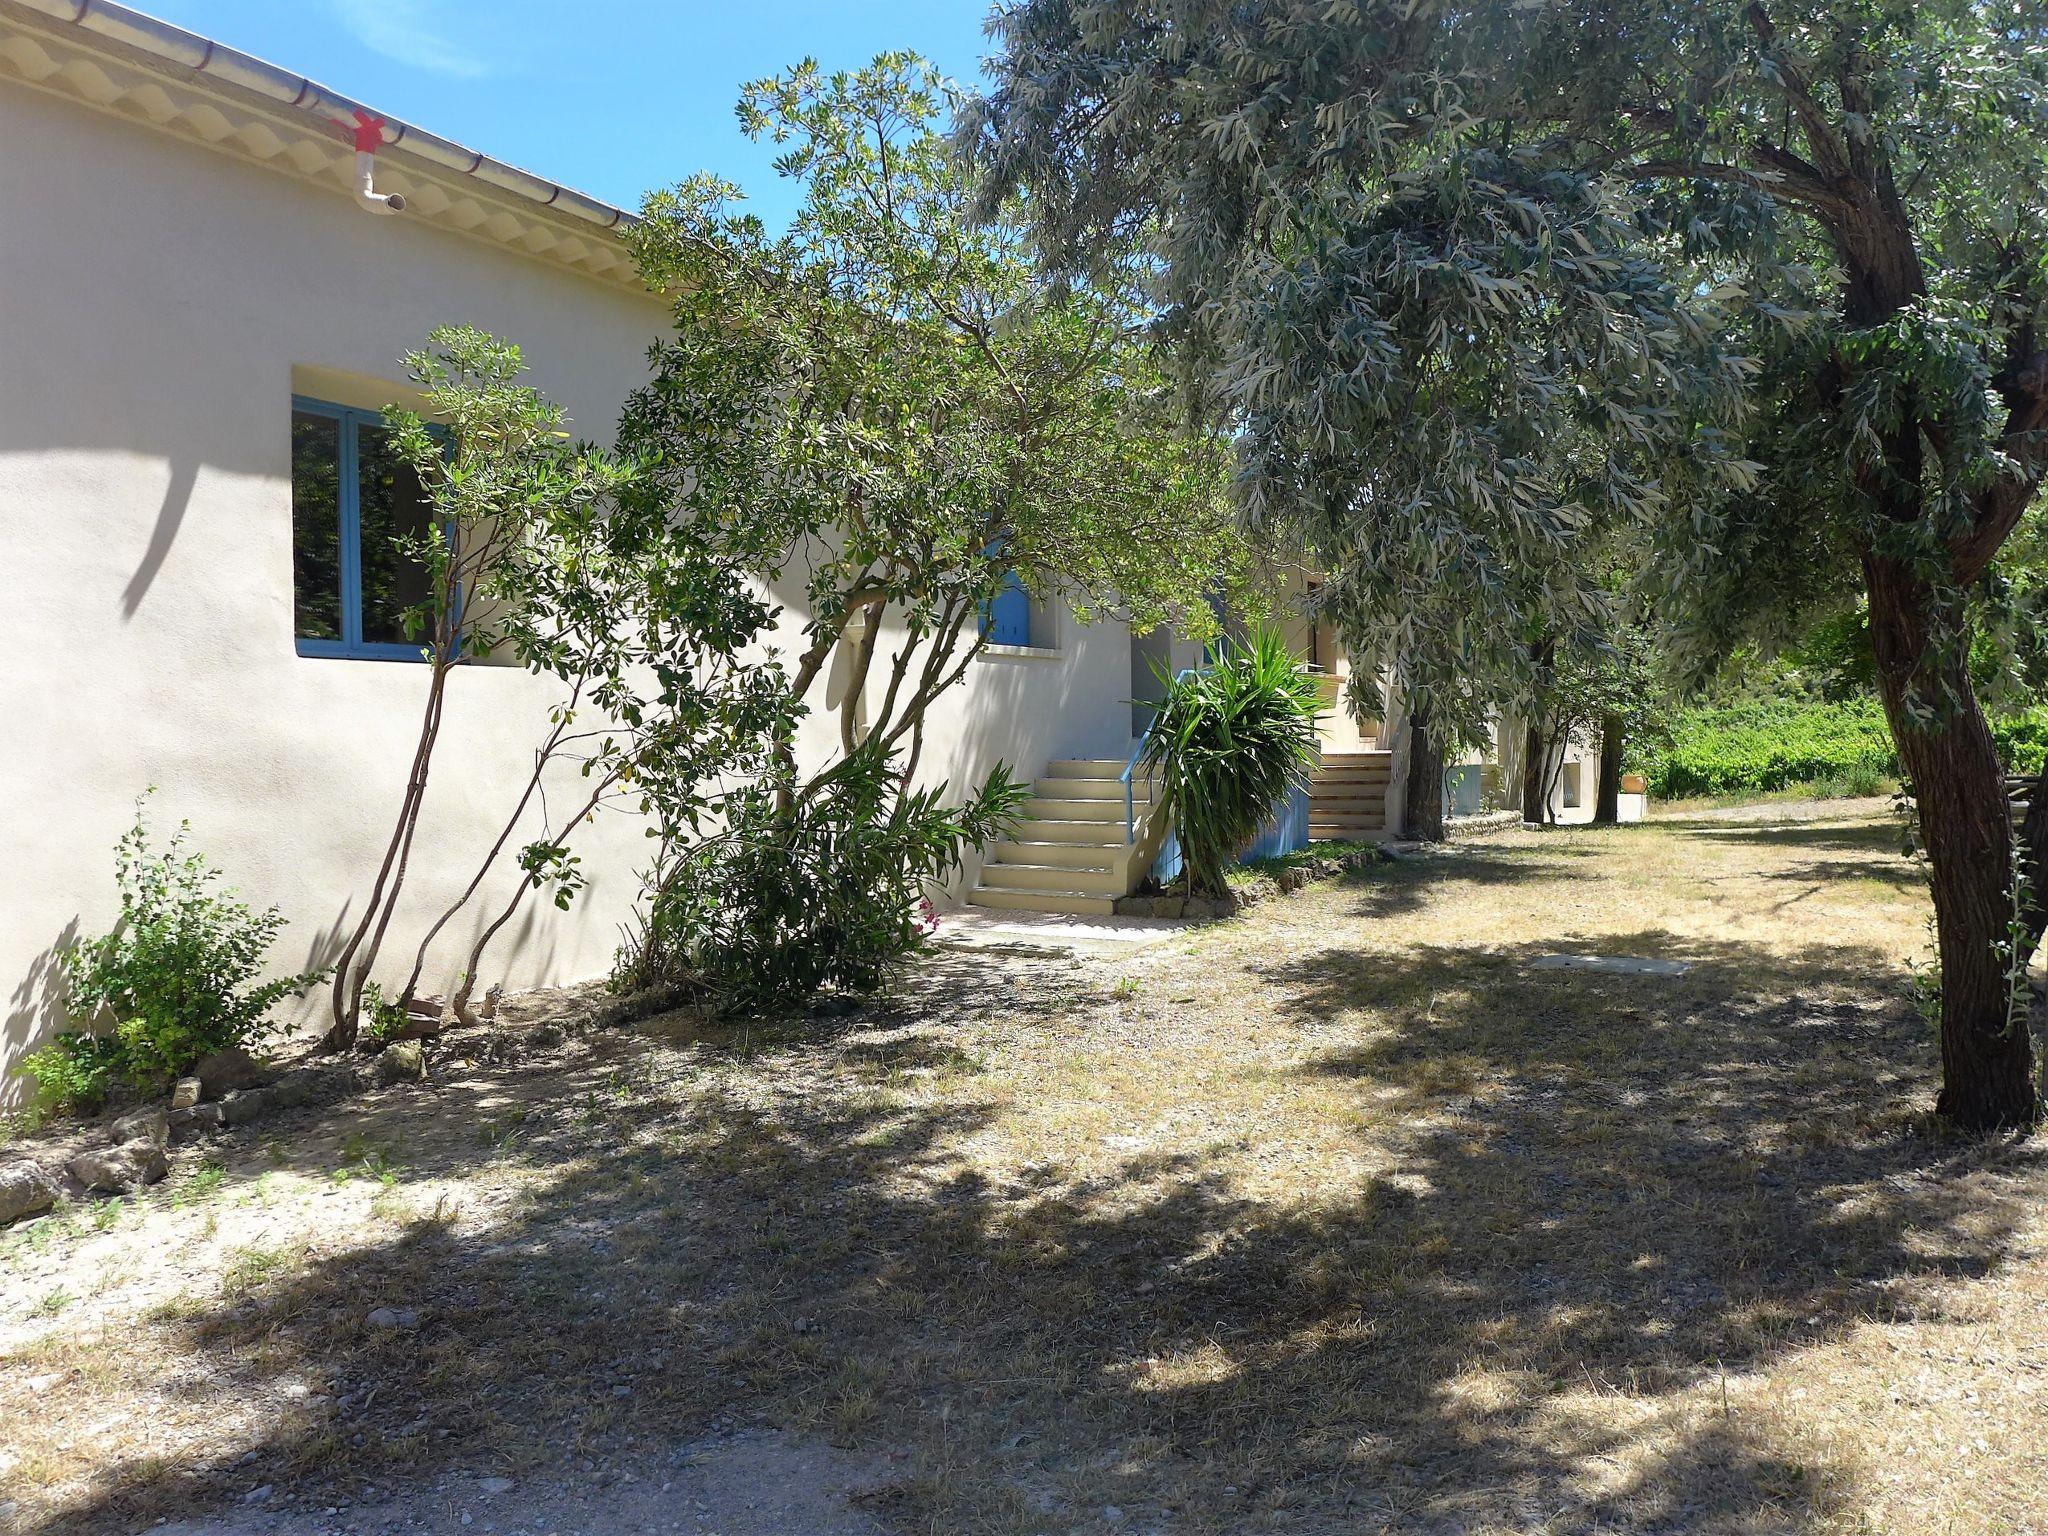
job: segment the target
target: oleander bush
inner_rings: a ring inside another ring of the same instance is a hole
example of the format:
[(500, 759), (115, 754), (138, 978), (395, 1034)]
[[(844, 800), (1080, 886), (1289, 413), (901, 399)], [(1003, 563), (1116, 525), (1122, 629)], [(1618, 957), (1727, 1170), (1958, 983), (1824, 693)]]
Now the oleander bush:
[(771, 779), (731, 797), (723, 806), (728, 824), (718, 833), (677, 849), (673, 862), (650, 882), (653, 891), (637, 931), (629, 933), (611, 982), (618, 991), (672, 986), (703, 995), (723, 1013), (742, 1014), (800, 1007), (821, 991), (863, 996), (883, 988), (906, 957), (922, 948), (936, 924), (926, 892), (958, 874), (965, 850), (1011, 834), (1030, 789), (1000, 765), (962, 804), (950, 803), (948, 785), (912, 788), (903, 784), (900, 757), (865, 745), (828, 774), (784, 795)]

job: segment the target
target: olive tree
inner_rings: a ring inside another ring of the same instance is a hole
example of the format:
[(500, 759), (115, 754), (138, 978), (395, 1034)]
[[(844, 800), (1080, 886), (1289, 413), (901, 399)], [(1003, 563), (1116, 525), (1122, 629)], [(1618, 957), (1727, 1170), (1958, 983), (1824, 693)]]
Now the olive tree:
[[(746, 131), (783, 147), (777, 169), (802, 184), (800, 211), (780, 235), (743, 210), (737, 187), (703, 176), (649, 198), (632, 242), (645, 278), (671, 298), (673, 330), (652, 352), (653, 378), (628, 402), (619, 442), (651, 469), (635, 493), (680, 532), (710, 529), (789, 596), (780, 653), (763, 659), (784, 690), (764, 777), (731, 802), (714, 836), (665, 825), (645, 931), (621, 971), (640, 981), (679, 967), (702, 979), (754, 975), (753, 999), (786, 1000), (824, 982), (861, 989), (877, 983), (889, 953), (915, 939), (915, 891), (954, 872), (962, 839), (983, 843), (1012, 817), (1023, 791), (1000, 766), (957, 805), (917, 783), (930, 710), (986, 649), (988, 608), (1011, 583), (1080, 614), (1204, 633), (1215, 627), (1209, 596), (1234, 578), (1238, 549), (1217, 437), (1189, 430), (1144, 333), (1152, 317), (1130, 266), (1111, 261), (1095, 283), (1059, 281), (1035, 265), (1019, 210), (1000, 203), (986, 222), (970, 218), (971, 183), (943, 131), (950, 95), (928, 64), (908, 54), (885, 54), (860, 71), (828, 74), (809, 62), (747, 88), (739, 109)], [(798, 752), (803, 726), (837, 708), (836, 741), (818, 757)]]
[(803, 184), (803, 204), (780, 236), (740, 208), (738, 188), (703, 176), (649, 198), (632, 241), (645, 277), (673, 297), (673, 332), (653, 351), (654, 379), (630, 401), (620, 444), (654, 461), (654, 487), (686, 520), (710, 520), (753, 543), (763, 574), (801, 573), (803, 638), (788, 675), (792, 698), (815, 707), (839, 646), (850, 647), (850, 667), (832, 688), (871, 703), (864, 727), (852, 708), (841, 713), (841, 761), (861, 745), (904, 753), (906, 776), (916, 768), (929, 704), (960, 679), (984, 643), (983, 612), (1014, 575), (1035, 597), (1073, 602), (1086, 616), (1116, 612), (1143, 629), (1169, 620), (1199, 632), (1213, 623), (1204, 598), (1232, 572), (1234, 533), (1214, 438), (1185, 432), (1143, 331), (1149, 317), (1130, 272), (1109, 263), (1106, 281), (1080, 286), (1051, 278), (1034, 265), (1016, 208), (999, 204), (985, 223), (968, 217), (972, 187), (943, 132), (947, 87), (924, 61), (887, 53), (860, 71), (825, 74), (812, 61), (746, 88), (739, 114), (747, 132), (783, 147), (777, 170)]
[(1047, 254), (1069, 268), (1140, 238), (1160, 261), (1167, 311), (1216, 415), (1243, 430), (1243, 498), (1316, 528), (1351, 579), (1353, 636), (1443, 637), (1413, 648), (1425, 697), (1460, 671), (1497, 695), (1527, 688), (1546, 640), (1572, 634), (1597, 597), (1596, 524), (1628, 524), (1656, 555), (1662, 611), (1697, 665), (1856, 585), (1867, 597), (1883, 701), (1913, 791), (1933, 888), (1942, 972), (1942, 1112), (1973, 1131), (2030, 1123), (2037, 1103), (2028, 1036), (2013, 1024), (2012, 975), (2042, 935), (2048, 793), (2040, 793), (2016, 854), (1994, 749), (1966, 665), (1992, 563), (2031, 518), (2048, 453), (2048, 156), (2048, 14), (2033, 4), (1630, 0), (1601, 6), (1287, 0), (1247, 7), (1216, 0), (1025, 0), (999, 14), (995, 87), (963, 129), (987, 160), (990, 197), (1031, 189)]

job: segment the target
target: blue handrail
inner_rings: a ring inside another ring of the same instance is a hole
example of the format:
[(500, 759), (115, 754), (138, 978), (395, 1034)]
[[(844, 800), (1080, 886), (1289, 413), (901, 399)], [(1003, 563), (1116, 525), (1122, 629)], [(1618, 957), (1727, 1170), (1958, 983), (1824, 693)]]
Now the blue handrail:
[[(1156, 707), (1120, 776), (1124, 794), (1126, 818), (1127, 846), (1135, 845), (1135, 825), (1133, 783), (1133, 774), (1155, 729), (1160, 712)], [(1202, 668), (1191, 667), (1182, 670), (1172, 680), (1176, 684), (1198, 673)]]

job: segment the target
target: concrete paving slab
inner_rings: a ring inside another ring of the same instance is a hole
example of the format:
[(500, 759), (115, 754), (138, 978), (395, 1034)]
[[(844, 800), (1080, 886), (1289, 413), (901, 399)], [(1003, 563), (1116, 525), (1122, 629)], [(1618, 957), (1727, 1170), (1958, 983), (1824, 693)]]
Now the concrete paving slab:
[(1082, 917), (974, 908), (941, 913), (935, 941), (971, 947), (1006, 947), (1029, 946), (1081, 953), (1103, 950), (1115, 951), (1158, 943), (1186, 930), (1193, 925), (1183, 920), (1128, 917)]
[(1539, 957), (1531, 963), (1531, 970), (1576, 970), (1625, 975), (1679, 976), (1690, 970), (1689, 963), (1650, 958), (1572, 954), (1551, 954)]

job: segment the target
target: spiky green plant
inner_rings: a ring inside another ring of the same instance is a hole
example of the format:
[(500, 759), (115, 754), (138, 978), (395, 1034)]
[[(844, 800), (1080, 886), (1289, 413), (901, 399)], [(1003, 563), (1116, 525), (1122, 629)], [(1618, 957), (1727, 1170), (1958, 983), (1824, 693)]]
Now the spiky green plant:
[(1160, 786), (1161, 804), (1178, 831), (1189, 888), (1198, 895), (1219, 896), (1225, 893), (1225, 870), (1271, 816), (1278, 801), (1306, 782), (1319, 759), (1315, 719), (1320, 706), (1319, 689), (1307, 666), (1292, 654), (1277, 630), (1261, 625), (1246, 642), (1227, 644), (1214, 664), (1166, 682), (1164, 697), (1140, 760)]

